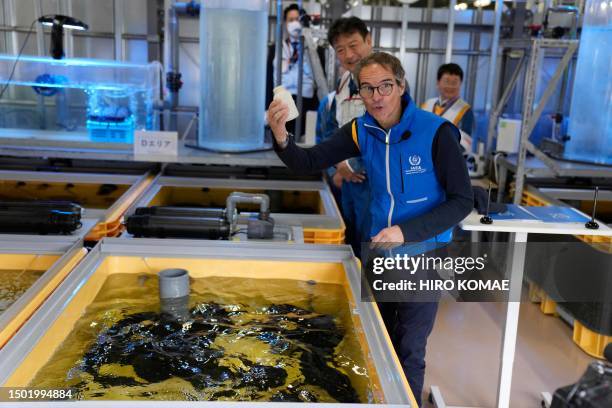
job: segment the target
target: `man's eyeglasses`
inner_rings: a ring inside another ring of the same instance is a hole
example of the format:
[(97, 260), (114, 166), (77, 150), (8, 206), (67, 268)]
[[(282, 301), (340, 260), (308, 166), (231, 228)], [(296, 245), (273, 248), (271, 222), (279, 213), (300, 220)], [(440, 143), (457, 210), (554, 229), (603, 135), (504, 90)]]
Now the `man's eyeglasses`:
[(364, 85), (360, 87), (359, 92), (360, 96), (365, 99), (365, 98), (369, 98), (373, 97), (375, 89), (378, 91), (379, 95), (384, 96), (388, 96), (393, 92), (394, 83), (388, 82), (389, 83), (384, 83), (378, 86), (374, 87), (368, 85)]
[(456, 87), (461, 86), (461, 80), (457, 79), (442, 79), (438, 82), (443, 86), (447, 86)]

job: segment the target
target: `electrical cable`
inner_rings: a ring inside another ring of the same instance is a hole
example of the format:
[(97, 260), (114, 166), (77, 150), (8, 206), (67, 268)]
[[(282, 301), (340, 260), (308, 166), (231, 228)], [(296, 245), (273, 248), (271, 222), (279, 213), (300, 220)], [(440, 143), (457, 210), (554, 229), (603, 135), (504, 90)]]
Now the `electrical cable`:
[(229, 235), (232, 237), (238, 234), (243, 233), (247, 233), (248, 231), (248, 229), (246, 228), (240, 228)]
[(12, 68), (6, 83), (0, 92), (0, 99), (1, 99), (9, 85), (14, 75), (15, 70), (21, 56), (24, 50), (30, 36), (33, 31), (35, 25), (40, 19), (35, 19), (31, 24), (25, 39), (24, 40)]

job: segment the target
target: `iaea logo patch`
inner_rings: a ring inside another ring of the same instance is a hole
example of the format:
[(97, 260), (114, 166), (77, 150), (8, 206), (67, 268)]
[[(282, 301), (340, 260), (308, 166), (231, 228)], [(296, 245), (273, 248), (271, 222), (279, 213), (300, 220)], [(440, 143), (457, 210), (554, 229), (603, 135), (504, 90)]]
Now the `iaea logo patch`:
[(410, 165), (415, 166), (416, 166), (420, 165), (421, 161), (421, 157), (417, 155), (412, 155), (409, 157), (409, 161)]

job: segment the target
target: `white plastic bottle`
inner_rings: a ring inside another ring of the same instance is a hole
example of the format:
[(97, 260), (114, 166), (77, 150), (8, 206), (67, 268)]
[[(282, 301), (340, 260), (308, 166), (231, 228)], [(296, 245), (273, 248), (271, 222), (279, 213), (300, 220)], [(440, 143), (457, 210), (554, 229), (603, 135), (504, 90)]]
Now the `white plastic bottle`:
[(281, 85), (274, 88), (273, 91), (274, 96), (274, 100), (279, 100), (285, 103), (289, 108), (289, 113), (287, 121), (293, 120), (299, 116), (299, 112), (290, 92)]

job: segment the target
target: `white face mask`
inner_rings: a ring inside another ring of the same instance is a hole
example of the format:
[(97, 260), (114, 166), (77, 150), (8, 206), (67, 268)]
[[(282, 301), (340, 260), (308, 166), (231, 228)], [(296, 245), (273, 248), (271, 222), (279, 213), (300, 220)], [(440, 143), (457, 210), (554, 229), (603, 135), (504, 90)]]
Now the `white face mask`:
[(299, 21), (293, 21), (288, 23), (287, 24), (287, 30), (290, 36), (291, 37), (295, 38), (299, 37), (300, 33), (301, 33), (302, 27)]

